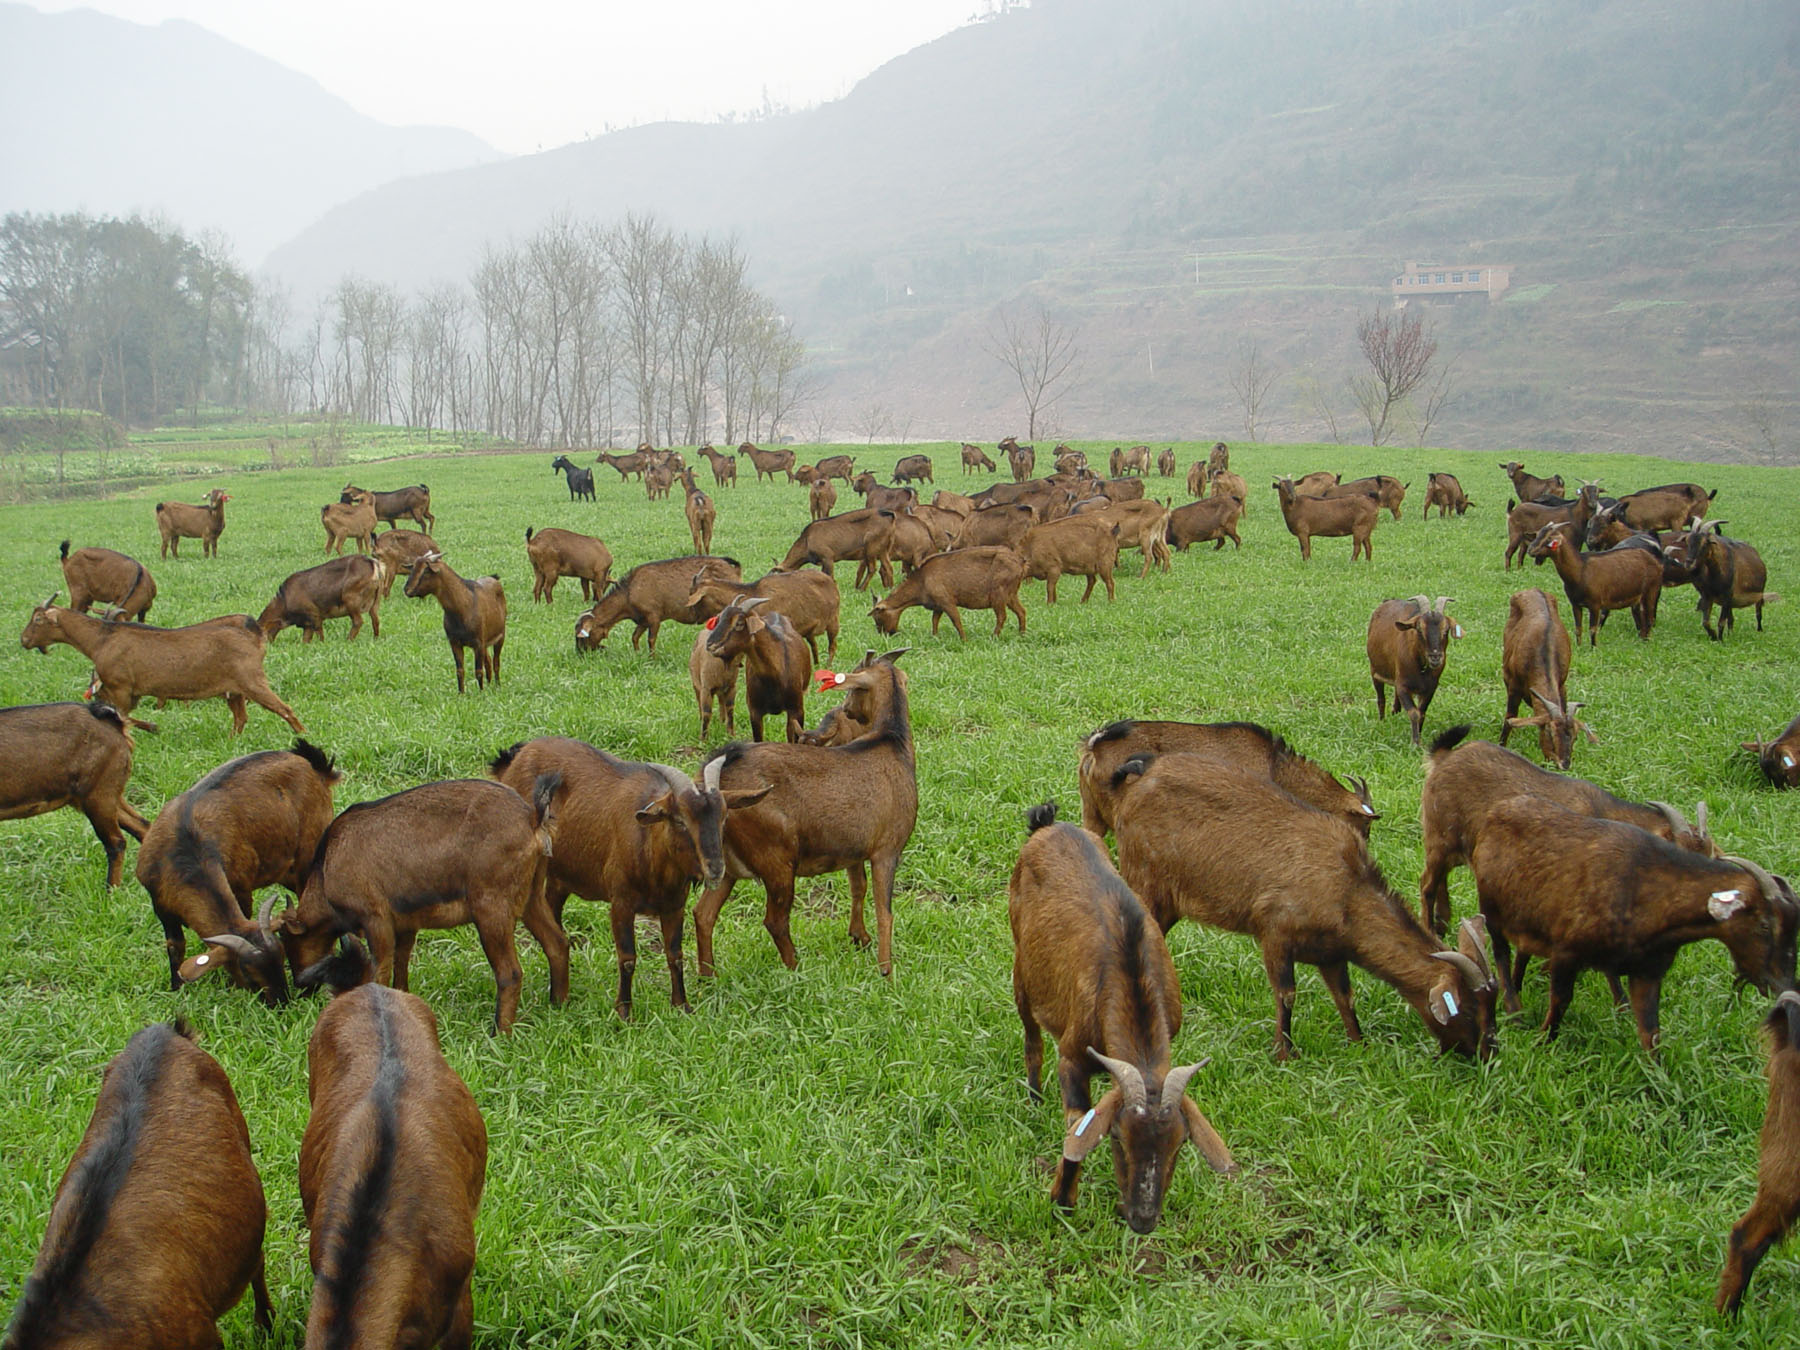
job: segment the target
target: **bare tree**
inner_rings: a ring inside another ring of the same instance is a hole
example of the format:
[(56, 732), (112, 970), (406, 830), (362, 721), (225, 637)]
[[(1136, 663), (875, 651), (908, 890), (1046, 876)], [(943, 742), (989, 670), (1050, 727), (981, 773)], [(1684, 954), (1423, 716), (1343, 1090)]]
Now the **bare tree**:
[(1409, 399), (1405, 405), (1414, 426), (1415, 444), (1423, 446), (1430, 429), (1438, 420), (1457, 394), (1457, 374), (1455, 358), (1441, 364), (1425, 386), (1421, 387), (1416, 398)]
[(1753, 454), (1770, 462), (1779, 462), (1782, 433), (1782, 406), (1769, 389), (1763, 388), (1748, 394), (1735, 405), (1734, 411), (1741, 430), (1740, 439)]
[(1343, 443), (1342, 431), (1336, 410), (1332, 405), (1330, 396), (1325, 387), (1315, 374), (1310, 372), (1299, 381), (1300, 389), (1309, 406), (1325, 425), (1330, 438), (1335, 443)]
[(867, 444), (872, 444), (877, 436), (891, 429), (892, 421), (891, 414), (887, 406), (878, 400), (873, 400), (862, 409), (857, 418), (856, 425), (857, 431), (865, 435)]
[(1391, 434), (1394, 412), (1429, 375), (1438, 344), (1418, 309), (1394, 310), (1378, 306), (1357, 325), (1357, 342), (1369, 371), (1350, 376), (1349, 385), (1359, 410), (1370, 428), (1371, 445), (1383, 445)]
[(1003, 308), (997, 311), (988, 338), (988, 351), (1012, 372), (1019, 384), (1027, 406), (1028, 418), (1027, 440), (1036, 440), (1040, 410), (1048, 409), (1074, 386), (1080, 374), (1080, 350), (1076, 340), (1079, 332), (1057, 321), (1040, 302), (1023, 313), (1010, 312)]
[(1237, 362), (1229, 374), (1229, 381), (1243, 412), (1245, 434), (1252, 442), (1260, 439), (1259, 430), (1265, 400), (1277, 377), (1277, 372), (1261, 355), (1259, 345), (1253, 340), (1246, 338), (1240, 342)]

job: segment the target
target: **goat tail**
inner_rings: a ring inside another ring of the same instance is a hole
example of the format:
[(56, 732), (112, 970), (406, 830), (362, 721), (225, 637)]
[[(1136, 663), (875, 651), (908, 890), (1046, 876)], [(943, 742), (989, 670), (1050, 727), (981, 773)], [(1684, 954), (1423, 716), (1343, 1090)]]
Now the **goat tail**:
[(521, 741), (499, 751), (492, 759), (489, 764), (490, 774), (497, 778), (509, 768), (519, 752), (526, 743)]
[(1471, 733), (1472, 725), (1464, 723), (1454, 726), (1441, 733), (1433, 740), (1428, 749), (1427, 762), (1428, 767), (1443, 755), (1456, 748)]
[(66, 561), (69, 554), (71, 541), (65, 538), (60, 544), (60, 556), (62, 560)]
[(1053, 824), (1056, 819), (1058, 808), (1055, 801), (1049, 801), (1030, 808), (1026, 811), (1025, 816), (1028, 834), (1033, 834)]
[(548, 857), (551, 853), (553, 832), (555, 824), (554, 797), (564, 783), (562, 773), (553, 771), (540, 774), (535, 781), (531, 798), (537, 821), (537, 836), (544, 855)]
[(1767, 605), (1775, 604), (1781, 602), (1781, 597), (1779, 593), (1770, 591), (1764, 591), (1760, 595), (1755, 603)]

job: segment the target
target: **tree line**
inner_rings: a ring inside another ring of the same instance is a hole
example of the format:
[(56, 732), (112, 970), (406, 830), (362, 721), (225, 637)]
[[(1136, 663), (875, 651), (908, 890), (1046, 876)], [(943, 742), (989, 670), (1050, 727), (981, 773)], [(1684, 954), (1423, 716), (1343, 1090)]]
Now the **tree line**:
[(648, 216), (629, 215), (610, 227), (559, 216), (523, 243), (489, 244), (466, 284), (440, 283), (409, 297), (391, 285), (347, 276), (304, 317), (278, 285), (254, 285), (216, 235), (195, 241), (155, 222), (12, 214), (0, 223), (0, 399), (27, 406), (98, 409), (129, 425), (166, 421), (209, 404), (267, 415), (317, 413), (551, 446), (776, 438), (805, 392), (805, 347), (772, 302), (748, 284), (746, 257), (735, 242), (683, 236)]

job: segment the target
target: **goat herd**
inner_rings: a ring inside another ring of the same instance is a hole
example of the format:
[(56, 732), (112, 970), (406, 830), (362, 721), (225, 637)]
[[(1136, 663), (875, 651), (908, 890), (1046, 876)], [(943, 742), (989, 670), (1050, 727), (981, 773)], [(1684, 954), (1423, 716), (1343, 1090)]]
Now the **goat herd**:
[[(479, 687), (499, 678), (507, 609), (499, 579), (458, 577), (433, 540), (430, 490), (345, 491), (320, 512), (332, 560), (288, 577), (263, 611), (170, 630), (145, 624), (157, 587), (142, 563), (106, 548), (61, 549), (69, 605), (38, 604), (21, 637), (26, 648), (72, 645), (93, 664), (92, 702), (0, 709), (0, 819), (78, 807), (106, 849), (108, 885), (121, 881), (127, 832), (140, 841), (135, 870), (163, 930), (172, 990), (217, 971), (276, 1005), (296, 986), (333, 989), (308, 1051), (311, 1108), (298, 1168), (315, 1282), (307, 1345), (469, 1345), (474, 1234), (489, 1141), (475, 1098), (442, 1057), (432, 1009), (405, 990), (417, 932), (472, 924), (495, 976), (494, 1030), (511, 1031), (523, 977), (513, 935), (520, 919), (546, 954), (553, 1004), (569, 994), (568, 896), (608, 905), (618, 969), (617, 1014), (631, 1017), (638, 917), (658, 920), (673, 1006), (686, 1008), (682, 939), (691, 886), (699, 973), (714, 975), (714, 925), (739, 879), (762, 883), (767, 931), (790, 968), (796, 879), (848, 871), (851, 939), (892, 972), (894, 883), (920, 804), (903, 653), (869, 651), (850, 671), (815, 670), (821, 638), (836, 657), (840, 560), (887, 588), (870, 615), (884, 636), (915, 606), (964, 632), (963, 608), (1026, 621), (1020, 584), (1075, 575), (1112, 593), (1119, 550), (1140, 548), (1144, 574), (1195, 542), (1233, 540), (1248, 496), (1223, 444), (1189, 474), (1190, 506), (1146, 499), (1150, 447), (1114, 450), (1109, 479), (1060, 446), (1053, 475), (1033, 478), (1034, 448), (1001, 442), (1014, 481), (920, 501), (932, 461), (908, 455), (885, 486), (843, 454), (799, 466), (790, 450), (701, 448), (718, 490), (735, 488), (739, 458), (807, 488), (811, 518), (774, 571), (747, 585), (735, 560), (710, 553), (718, 505), (673, 451), (598, 457), (658, 500), (680, 483), (695, 555), (640, 564), (613, 583), (607, 545), (573, 530), (526, 530), (536, 600), (573, 576), (592, 605), (576, 621), (576, 652), (593, 652), (626, 619), (653, 652), (663, 622), (701, 625), (688, 660), (704, 741), (717, 711), (731, 733), (740, 673), (753, 737), (706, 756), (697, 777), (553, 735), (518, 743), (492, 759), (489, 779), (437, 781), (334, 812), (335, 764), (307, 740), (223, 763), (147, 820), (125, 800), (139, 703), (225, 698), (238, 731), (250, 700), (306, 731), (262, 671), (268, 640), (292, 625), (310, 642), (336, 616), (380, 632), (379, 604), (402, 572), (407, 596), (436, 596), (462, 691), (468, 651)], [(1154, 1229), (1182, 1141), (1222, 1174), (1236, 1171), (1230, 1150), (1186, 1090), (1199, 1065), (1170, 1065), (1183, 1007), (1165, 932), (1183, 917), (1256, 940), (1275, 1001), (1275, 1055), (1289, 1057), (1295, 963), (1316, 965), (1350, 1039), (1361, 1039), (1347, 968), (1353, 963), (1397, 990), (1441, 1049), (1488, 1059), (1531, 957), (1547, 963), (1553, 1037), (1581, 970), (1603, 971), (1654, 1052), (1661, 982), (1685, 944), (1722, 941), (1743, 981), (1779, 997), (1770, 1016), (1770, 1103), (1757, 1201), (1732, 1232), (1717, 1304), (1734, 1311), (1757, 1262), (1800, 1211), (1800, 996), (1793, 992), (1800, 904), (1785, 880), (1715, 844), (1705, 814), (1625, 800), (1502, 748), (1511, 729), (1535, 728), (1543, 757), (1566, 771), (1581, 725), (1565, 690), (1572, 644), (1552, 596), (1529, 589), (1513, 595), (1504, 638), (1505, 723), (1499, 746), (1451, 728), (1430, 742), (1421, 815), (1426, 857), (1416, 917), (1369, 856), (1375, 809), (1366, 782), (1339, 778), (1255, 724), (1117, 721), (1088, 735), (1078, 753), (1081, 828), (1034, 807), (1009, 887), (1014, 989), (1032, 1097), (1041, 1092), (1042, 1031), (1055, 1039), (1065, 1132), (1052, 1198), (1072, 1207), (1085, 1155), (1110, 1138), (1123, 1218), (1139, 1233)], [(265, 1205), (243, 1117), (223, 1071), (180, 1022), (141, 1031), (110, 1064), (87, 1132), (63, 1179), (4, 1346), (210, 1344), (215, 1320), (253, 1287), (260, 1326), (273, 1316), (261, 1271)], [(1713, 493), (1681, 483), (1611, 500), (1589, 482), (1572, 498), (1513, 462), (1506, 556), (1552, 560), (1591, 643), (1611, 609), (1629, 609), (1648, 638), (1663, 587), (1693, 583), (1712, 637), (1768, 597), (1756, 550), (1703, 525)], [(1379, 713), (1405, 711), (1415, 744), (1459, 626), (1440, 596), (1380, 604), (1369, 622), (1368, 655)], [(1282, 517), (1308, 558), (1313, 537), (1352, 537), (1352, 561), (1367, 555), (1380, 510), (1399, 520), (1407, 485), (1386, 474), (1343, 484), (1334, 473), (1275, 482)], [(204, 506), (157, 505), (165, 558), (188, 536), (216, 557), (228, 495), (214, 490)], [(1800, 782), (1800, 717), (1774, 743), (1747, 743), (1777, 785)], [(1453, 925), (1446, 877), (1459, 864), (1473, 871), (1481, 912)], [(1425, 505), (1461, 515), (1472, 504), (1452, 474), (1432, 473)], [(572, 501), (594, 500), (593, 472), (557, 456)], [(809, 731), (803, 701), (815, 684), (844, 701)], [(996, 469), (981, 447), (963, 445), (964, 474)], [(254, 893), (279, 884), (297, 897), (281, 914)], [(866, 505), (834, 515), (837, 481)], [(786, 740), (762, 742), (769, 716), (784, 719)]]

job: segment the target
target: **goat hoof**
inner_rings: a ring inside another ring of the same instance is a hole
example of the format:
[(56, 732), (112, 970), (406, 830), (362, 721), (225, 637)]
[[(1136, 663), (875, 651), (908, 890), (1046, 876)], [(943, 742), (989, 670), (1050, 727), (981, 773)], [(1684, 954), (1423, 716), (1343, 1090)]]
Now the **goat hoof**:
[(851, 931), (849, 935), (850, 940), (854, 946), (860, 949), (866, 949), (871, 943), (872, 939), (868, 933)]
[(631, 1004), (628, 1002), (615, 1002), (615, 1012), (621, 1021), (629, 1022), (631, 1019)]

